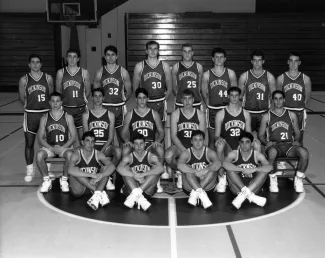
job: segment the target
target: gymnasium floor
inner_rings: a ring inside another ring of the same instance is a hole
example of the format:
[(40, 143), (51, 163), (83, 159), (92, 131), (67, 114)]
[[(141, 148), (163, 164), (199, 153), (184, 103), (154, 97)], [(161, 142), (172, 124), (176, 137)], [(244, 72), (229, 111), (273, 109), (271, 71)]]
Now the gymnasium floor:
[[(175, 198), (167, 199), (168, 211), (164, 216), (167, 222), (166, 226), (137, 225), (117, 223), (109, 223), (98, 220), (93, 220), (63, 212), (55, 208), (47, 202), (43, 195), (37, 192), (40, 181), (39, 175), (30, 183), (25, 183), (23, 179), (25, 171), (24, 152), (24, 140), (22, 126), (22, 108), (17, 98), (17, 94), (1, 93), (0, 98), (0, 258), (23, 257), (42, 257), (49, 258), (56, 257), (122, 257), (190, 258), (243, 257), (269, 258), (281, 257), (310, 258), (324, 257), (325, 251), (325, 175), (324, 171), (325, 163), (325, 140), (323, 136), (325, 127), (325, 115), (309, 115), (305, 137), (305, 145), (310, 153), (310, 161), (305, 182), (305, 193), (300, 195), (291, 205), (274, 213), (252, 219), (243, 219), (234, 223), (230, 222), (219, 224), (207, 224), (199, 226), (180, 225), (176, 213), (178, 202)], [(311, 111), (320, 112), (325, 111), (325, 93), (314, 92), (309, 107)], [(137, 216), (145, 218), (155, 215), (137, 210)], [(191, 212), (187, 212), (184, 216), (192, 217)], [(247, 205), (243, 208), (247, 211), (252, 207)], [(206, 211), (200, 211), (204, 217)]]

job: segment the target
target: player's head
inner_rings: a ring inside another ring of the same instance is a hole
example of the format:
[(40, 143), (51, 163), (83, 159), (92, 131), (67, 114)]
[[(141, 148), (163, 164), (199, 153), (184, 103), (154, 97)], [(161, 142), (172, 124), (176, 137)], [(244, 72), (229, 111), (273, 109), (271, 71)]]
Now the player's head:
[(186, 107), (192, 107), (194, 102), (194, 95), (193, 91), (189, 90), (190, 89), (185, 89), (182, 93), (182, 102), (185, 108)]
[(251, 57), (251, 62), (253, 66), (253, 68), (258, 69), (262, 68), (263, 65), (265, 60), (264, 58), (264, 54), (263, 52), (259, 50), (256, 50), (252, 52)]
[(83, 134), (82, 139), (82, 144), (87, 151), (92, 151), (94, 148), (96, 139), (95, 134), (91, 131), (87, 131)]
[(94, 103), (94, 104), (98, 106), (98, 105), (102, 105), (102, 104), (104, 97), (104, 90), (101, 88), (96, 88), (92, 90), (92, 95)]
[(51, 93), (50, 96), (50, 103), (51, 109), (55, 109), (56, 110), (61, 109), (62, 105), (62, 97), (61, 93), (54, 91), (56, 92)]
[(66, 57), (67, 58), (67, 62), (69, 66), (77, 66), (80, 59), (80, 50), (71, 48), (69, 49), (68, 49)]
[(31, 70), (36, 72), (39, 71), (42, 65), (42, 61), (40, 56), (36, 54), (32, 54), (29, 56), (28, 63), (29, 61), (29, 66)]
[(143, 151), (145, 148), (145, 136), (139, 133), (135, 133), (133, 136), (133, 142), (135, 151)]
[(193, 48), (191, 44), (190, 44), (187, 43), (182, 45), (182, 55), (183, 61), (191, 61), (194, 54)]
[(282, 108), (284, 105), (285, 99), (285, 95), (283, 91), (277, 90), (272, 93), (272, 100), (274, 103), (275, 108)]
[(137, 101), (137, 105), (141, 107), (145, 107), (147, 105), (148, 97), (148, 91), (146, 89), (142, 88), (137, 88), (135, 92), (136, 99)]
[(249, 151), (252, 147), (252, 146), (254, 139), (253, 135), (251, 133), (244, 131), (240, 134), (239, 139), (239, 143), (241, 150), (245, 151)]
[(223, 65), (226, 60), (226, 51), (224, 49), (217, 47), (219, 48), (214, 48), (212, 51), (211, 57), (212, 55), (212, 60), (214, 63), (214, 65)]
[(159, 58), (159, 50), (160, 46), (158, 42), (154, 41), (150, 41), (146, 43), (146, 58), (150, 57), (151, 58)]
[(298, 70), (299, 67), (301, 63), (301, 56), (299, 52), (298, 52), (293, 51), (289, 53), (289, 57), (288, 61), (289, 69), (292, 70)]
[(104, 55), (105, 59), (108, 64), (112, 64), (116, 63), (118, 56), (118, 51), (116, 47), (112, 45), (108, 45), (110, 46), (106, 46), (104, 50)]
[(204, 146), (205, 134), (203, 131), (199, 130), (195, 130), (193, 131), (192, 132), (191, 137), (191, 141), (193, 148), (197, 149), (201, 149)]
[(227, 90), (227, 94), (230, 101), (230, 103), (234, 104), (238, 103), (241, 93), (241, 89), (238, 87), (233, 86), (231, 87)]

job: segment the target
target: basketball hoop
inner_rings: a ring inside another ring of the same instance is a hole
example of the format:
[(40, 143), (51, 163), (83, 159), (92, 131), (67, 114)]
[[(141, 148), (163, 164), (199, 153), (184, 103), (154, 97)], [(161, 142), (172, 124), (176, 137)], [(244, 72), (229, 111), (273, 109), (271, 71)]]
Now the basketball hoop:
[(64, 14), (62, 15), (63, 19), (67, 22), (65, 22), (65, 26), (70, 28), (74, 26), (75, 25), (75, 21), (77, 16), (76, 14)]

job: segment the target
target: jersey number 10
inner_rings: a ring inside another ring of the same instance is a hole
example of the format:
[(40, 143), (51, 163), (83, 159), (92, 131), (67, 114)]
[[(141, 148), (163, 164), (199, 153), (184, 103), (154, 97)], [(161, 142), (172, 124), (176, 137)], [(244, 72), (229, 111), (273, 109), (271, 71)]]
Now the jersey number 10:
[(64, 135), (62, 134), (58, 135), (57, 134), (55, 138), (57, 143), (59, 142), (63, 142), (64, 140)]

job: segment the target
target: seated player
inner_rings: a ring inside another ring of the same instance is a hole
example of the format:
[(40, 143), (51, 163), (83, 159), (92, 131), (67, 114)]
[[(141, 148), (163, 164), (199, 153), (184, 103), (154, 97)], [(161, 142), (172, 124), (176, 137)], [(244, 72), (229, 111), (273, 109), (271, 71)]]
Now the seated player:
[[(114, 127), (115, 123), (115, 116), (112, 112), (107, 109), (103, 107), (104, 92), (102, 88), (97, 88), (92, 91), (93, 103), (93, 109), (86, 111), (83, 115), (83, 132), (91, 131), (95, 134), (96, 138), (95, 145), (95, 149), (104, 153), (108, 157), (116, 167), (120, 161), (121, 155), (121, 151), (118, 147), (113, 144), (115, 129)], [(106, 188), (108, 190), (113, 190), (116, 188), (109, 177)]]
[[(308, 165), (309, 154), (306, 148), (302, 147), (299, 141), (301, 136), (297, 117), (295, 113), (284, 108), (285, 99), (285, 95), (283, 91), (277, 91), (279, 90), (273, 92), (272, 97), (274, 104), (274, 108), (264, 115), (261, 122), (261, 126), (259, 132), (259, 138), (262, 144), (266, 145), (266, 153), (271, 164), (274, 165), (276, 158), (281, 157), (298, 157), (299, 159), (297, 166), (297, 172), (294, 181), (294, 188), (297, 193), (301, 193), (304, 191), (302, 179), (305, 177), (305, 173)], [(270, 192), (278, 192), (279, 190), (275, 170), (270, 176)]]
[(104, 190), (106, 184), (110, 175), (115, 171), (115, 167), (103, 153), (95, 149), (95, 136), (93, 132), (87, 130), (82, 137), (82, 146), (73, 153), (70, 160), (68, 170), (70, 177), (69, 177), (71, 192), (74, 196), (79, 197), (83, 195), (86, 189), (88, 189), (93, 192), (92, 197), (86, 203), (93, 209), (97, 211), (99, 204), (103, 207), (110, 202), (109, 198)]
[[(165, 158), (166, 163), (174, 170), (177, 170), (177, 161), (183, 151), (192, 146), (191, 141), (192, 132), (195, 130), (200, 130), (204, 132), (206, 129), (206, 122), (205, 115), (202, 111), (197, 109), (193, 107), (194, 99), (194, 94), (190, 89), (185, 89), (182, 94), (182, 98), (181, 98), (183, 106), (173, 111), (171, 115), (170, 134), (173, 145), (169, 147), (166, 151)], [(182, 188), (182, 175), (178, 172), (178, 176), (177, 187)]]
[(204, 131), (197, 130), (193, 130), (191, 137), (191, 147), (182, 152), (178, 160), (178, 168), (183, 174), (183, 191), (189, 194), (188, 203), (196, 207), (198, 200), (200, 200), (205, 210), (206, 209), (213, 205), (206, 192), (213, 191), (216, 185), (217, 177), (217, 172), (220, 168), (221, 164), (217, 156), (216, 152), (210, 149), (204, 145), (205, 135)]
[(232, 203), (238, 210), (246, 199), (262, 207), (266, 204), (266, 198), (257, 195), (267, 178), (267, 174), (272, 170), (272, 167), (263, 154), (253, 149), (253, 144), (254, 138), (252, 134), (244, 131), (241, 134), (239, 138), (239, 148), (230, 152), (225, 159), (222, 166), (226, 169), (230, 190), (237, 196)]
[[(219, 159), (222, 163), (224, 161), (224, 157), (228, 155), (229, 152), (238, 148), (239, 144), (239, 138), (240, 134), (244, 131), (251, 132), (251, 120), (249, 112), (243, 109), (239, 100), (241, 94), (241, 90), (237, 87), (230, 87), (227, 91), (227, 95), (229, 99), (229, 103), (226, 108), (222, 109), (216, 114), (215, 123), (215, 145)], [(226, 174), (223, 168), (219, 170), (219, 177), (218, 175), (219, 182), (216, 188), (216, 192), (222, 193), (226, 191), (227, 180), (226, 179)]]
[(156, 155), (146, 149), (146, 142), (145, 137), (141, 134), (137, 133), (133, 135), (133, 141), (134, 151), (127, 155), (123, 156), (122, 160), (118, 166), (117, 170), (123, 177), (125, 185), (123, 189), (123, 193), (128, 196), (123, 204), (132, 209), (137, 201), (138, 208), (141, 208), (146, 211), (152, 204), (144, 197), (143, 192), (149, 197), (153, 195), (156, 191), (158, 181), (160, 177), (164, 170), (163, 166)]
[(50, 111), (41, 118), (40, 125), (37, 136), (41, 148), (37, 154), (37, 166), (43, 178), (43, 182), (40, 188), (40, 192), (44, 193), (49, 191), (52, 186), (52, 180), (50, 179), (48, 169), (45, 160), (48, 158), (57, 157), (61, 157), (65, 158), (65, 162), (63, 170), (63, 175), (60, 179), (60, 184), (62, 192), (69, 192), (69, 185), (67, 181), (68, 179), (68, 162), (73, 151), (71, 147), (76, 140), (77, 134), (72, 116), (62, 109), (62, 99), (61, 94), (57, 92), (53, 92), (50, 96), (50, 104), (51, 108)]

